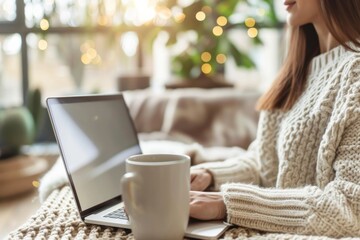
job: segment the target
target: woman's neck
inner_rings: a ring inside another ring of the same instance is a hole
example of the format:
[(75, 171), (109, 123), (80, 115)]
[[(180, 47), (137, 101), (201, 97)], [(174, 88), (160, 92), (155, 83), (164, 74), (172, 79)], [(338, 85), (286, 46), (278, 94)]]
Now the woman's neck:
[(328, 51), (339, 45), (339, 42), (335, 39), (326, 26), (327, 25), (323, 22), (316, 22), (318, 23), (314, 23), (314, 26), (318, 36), (319, 40), (320, 48), (320, 52), (323, 53)]

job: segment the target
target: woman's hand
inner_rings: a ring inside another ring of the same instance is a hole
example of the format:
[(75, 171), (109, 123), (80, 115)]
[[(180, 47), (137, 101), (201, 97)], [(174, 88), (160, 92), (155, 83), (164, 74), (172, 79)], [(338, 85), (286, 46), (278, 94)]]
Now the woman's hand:
[(190, 191), (190, 217), (202, 220), (206, 220), (225, 219), (226, 215), (226, 207), (224, 203), (222, 194), (219, 192), (206, 192)]
[(203, 191), (208, 188), (211, 184), (213, 180), (211, 173), (210, 173), (205, 169), (192, 169), (190, 170), (191, 186), (191, 190), (196, 191)]

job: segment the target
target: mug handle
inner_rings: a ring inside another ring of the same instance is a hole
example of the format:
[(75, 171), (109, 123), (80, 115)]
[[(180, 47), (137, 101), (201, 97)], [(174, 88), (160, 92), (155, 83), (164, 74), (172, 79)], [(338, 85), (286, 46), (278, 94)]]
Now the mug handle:
[(134, 189), (133, 184), (136, 182), (137, 176), (136, 174), (132, 172), (127, 172), (129, 173), (124, 174), (122, 178), (121, 179), (122, 192), (122, 197), (125, 204), (126, 211), (131, 215), (134, 213), (134, 209), (138, 209), (134, 195)]

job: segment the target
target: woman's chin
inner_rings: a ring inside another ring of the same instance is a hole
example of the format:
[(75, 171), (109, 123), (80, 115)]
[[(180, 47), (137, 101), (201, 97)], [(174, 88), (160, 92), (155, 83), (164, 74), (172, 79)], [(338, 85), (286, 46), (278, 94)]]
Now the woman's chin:
[(300, 21), (292, 15), (290, 13), (287, 18), (287, 24), (292, 27), (297, 27), (307, 24)]

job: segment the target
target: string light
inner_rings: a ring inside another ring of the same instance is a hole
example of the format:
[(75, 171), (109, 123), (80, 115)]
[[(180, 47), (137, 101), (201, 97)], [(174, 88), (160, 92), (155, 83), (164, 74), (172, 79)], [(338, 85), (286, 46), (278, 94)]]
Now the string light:
[(184, 15), (186, 14), (180, 13), (174, 16), (174, 18), (175, 22), (180, 23), (182, 23), (185, 19), (186, 16)]
[(97, 51), (93, 48), (89, 48), (86, 53), (87, 53), (90, 58), (93, 59), (97, 56)]
[(255, 28), (249, 28), (247, 32), (247, 33), (250, 38), (254, 38), (257, 37), (258, 33), (258, 30)]
[(246, 27), (251, 28), (255, 26), (256, 22), (257, 21), (253, 18), (246, 18), (245, 23)]
[(203, 62), (209, 62), (211, 59), (211, 54), (208, 52), (204, 52), (201, 54), (201, 58)]
[(81, 62), (86, 65), (90, 64), (91, 63), (91, 59), (88, 54), (84, 53), (86, 54), (82, 54), (81, 58)]
[(35, 180), (33, 181), (32, 182), (33, 187), (38, 188), (40, 186), (40, 182)]
[(202, 11), (200, 11), (196, 13), (196, 16), (195, 16), (198, 21), (204, 21), (206, 17), (206, 14)]
[(201, 69), (204, 74), (208, 74), (211, 73), (212, 69), (211, 65), (208, 63), (204, 63), (201, 68)]
[(172, 14), (171, 10), (167, 7), (165, 6), (158, 6), (156, 9), (156, 11), (161, 18), (166, 20), (170, 18), (171, 18)]
[(95, 45), (95, 43), (93, 41), (89, 40), (88, 40), (84, 42), (80, 47), (81, 52), (86, 53), (89, 48), (93, 48)]
[(80, 47), (81, 52), (83, 53), (81, 56), (81, 62), (86, 65), (91, 64), (97, 65), (102, 63), (102, 60), (100, 56), (94, 47), (95, 46), (94, 42), (90, 41), (85, 41)]
[(96, 65), (98, 65), (102, 63), (102, 58), (98, 55), (93, 59), (92, 63)]
[(217, 24), (220, 26), (225, 26), (226, 25), (228, 21), (226, 17), (222, 16), (219, 16), (217, 19)]
[(46, 50), (48, 46), (48, 44), (46, 40), (42, 39), (40, 40), (39, 40), (38, 44), (38, 48), (41, 50)]
[(40, 28), (44, 31), (48, 30), (49, 28), (49, 21), (46, 19), (41, 19), (40, 24)]
[(109, 23), (107, 16), (99, 16), (98, 19), (98, 24), (101, 26), (107, 26)]
[(223, 34), (223, 30), (222, 27), (218, 26), (215, 26), (212, 31), (215, 36), (221, 36)]
[(220, 64), (224, 64), (225, 63), (227, 59), (225, 55), (226, 54), (218, 54), (216, 57), (216, 61)]

